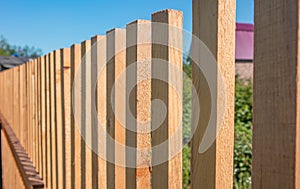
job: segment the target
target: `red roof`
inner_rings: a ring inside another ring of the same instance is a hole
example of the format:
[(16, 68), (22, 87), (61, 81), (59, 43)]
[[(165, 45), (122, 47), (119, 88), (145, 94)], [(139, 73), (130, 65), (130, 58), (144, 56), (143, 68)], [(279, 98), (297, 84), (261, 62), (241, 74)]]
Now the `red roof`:
[(247, 24), (237, 23), (236, 26), (236, 43), (235, 58), (236, 60), (245, 61), (251, 61), (253, 60), (254, 48), (254, 25), (252, 24)]

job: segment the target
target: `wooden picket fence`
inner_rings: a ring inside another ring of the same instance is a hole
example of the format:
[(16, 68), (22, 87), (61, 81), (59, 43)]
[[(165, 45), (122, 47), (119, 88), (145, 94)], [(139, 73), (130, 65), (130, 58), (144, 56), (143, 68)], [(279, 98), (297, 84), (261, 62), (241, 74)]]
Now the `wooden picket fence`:
[[(182, 188), (182, 155), (180, 151), (170, 158), (175, 149), (182, 147), (181, 133), (166, 146), (163, 151), (154, 151), (154, 147), (171, 138), (175, 131), (180, 133), (182, 105), (172, 87), (161, 81), (150, 79), (138, 83), (128, 94), (129, 82), (132, 77), (134, 81), (158, 74), (167, 81), (174, 79), (171, 70), (172, 65), (182, 70), (181, 36), (168, 27), (162, 31), (154, 27), (152, 23), (162, 23), (182, 29), (182, 12), (173, 10), (165, 10), (152, 14), (152, 21), (138, 20), (127, 25), (125, 29), (114, 29), (107, 32), (105, 36), (95, 36), (81, 43), (55, 51), (14, 68), (0, 73), (0, 108), (2, 171), (2, 188), (105, 188), (109, 189)], [(298, 0), (275, 1), (255, 0), (254, 118), (252, 188), (299, 188), (300, 175), (299, 124), (299, 70), (298, 62), (299, 50), (299, 15)], [(218, 106), (215, 112), (211, 112), (207, 80), (194, 62), (192, 80), (197, 94), (193, 94), (193, 103), (196, 98), (200, 104), (201, 111), (199, 121), (193, 110), (192, 121), (198, 124), (191, 142), (191, 189), (208, 188), (228, 189), (233, 187), (234, 102), (235, 4), (235, 0), (193, 0), (193, 32), (209, 49), (217, 62), (217, 69), (222, 73), (226, 96), (219, 95), (220, 83), (216, 82), (216, 105), (226, 101), (225, 111), (221, 129), (209, 149), (203, 153), (199, 153), (199, 145), (205, 133), (208, 120), (210, 114), (218, 115), (222, 113)], [(138, 120), (157, 122), (161, 116), (156, 114), (151, 105), (152, 99), (159, 99), (165, 104), (166, 116), (159, 128), (150, 132), (133, 132), (127, 128), (137, 129), (141, 126), (139, 122), (130, 122), (131, 115)], [(149, 149), (140, 154), (138, 150), (132, 155), (119, 148), (116, 143), (138, 149)], [(156, 73), (155, 58), (169, 62), (160, 73)], [(134, 71), (122, 78), (124, 84), (116, 87), (115, 83), (131, 65)], [(182, 90), (182, 75), (175, 75), (178, 89)], [(164, 155), (168, 158), (166, 162), (156, 165), (154, 161)], [(198, 56), (199, 50), (192, 44), (192, 54)], [(101, 75), (97, 75), (102, 64), (106, 65)], [(164, 42), (169, 45), (157, 45), (153, 40)], [(142, 43), (141, 39), (146, 37), (150, 43)], [(129, 162), (133, 163), (136, 167), (124, 166)], [(174, 40), (179, 50), (172, 47)], [(104, 135), (98, 130), (103, 130), (109, 135)], [(142, 61), (152, 59), (149, 64)], [(140, 25), (149, 25), (146, 29)], [(97, 109), (97, 116), (92, 114)], [(118, 116), (124, 118), (122, 123)], [(214, 125), (219, 124), (216, 119)], [(117, 143), (110, 142), (110, 138)]]

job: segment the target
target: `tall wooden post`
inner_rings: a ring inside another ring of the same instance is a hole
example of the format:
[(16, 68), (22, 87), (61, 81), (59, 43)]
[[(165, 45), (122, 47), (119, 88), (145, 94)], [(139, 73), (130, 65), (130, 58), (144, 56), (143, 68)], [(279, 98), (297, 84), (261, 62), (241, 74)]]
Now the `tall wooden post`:
[(72, 88), (71, 83), (71, 59), (70, 48), (64, 48), (60, 50), (61, 58), (61, 67), (62, 95), (62, 124), (63, 128), (62, 130), (63, 142), (64, 148), (61, 150), (63, 150), (65, 154), (64, 161), (65, 161), (64, 165), (63, 174), (65, 178), (65, 183), (64, 187), (68, 189), (72, 189), (72, 182), (76, 182), (74, 180), (74, 173), (72, 169), (72, 154), (74, 151), (72, 140), (73, 135), (71, 125), (71, 115), (72, 117), (71, 108), (71, 92)]
[(63, 70), (61, 56), (61, 51), (59, 50), (55, 50), (54, 53), (54, 64), (55, 68), (54, 72), (55, 76), (55, 91), (56, 103), (55, 107), (56, 113), (56, 129), (55, 133), (57, 152), (56, 151), (57, 155), (56, 154), (57, 160), (57, 176), (58, 188), (65, 188), (65, 175), (64, 171), (65, 165), (65, 154), (64, 147), (65, 149), (64, 137), (64, 133), (65, 129), (63, 121)]
[(299, 91), (300, 87), (299, 44), (299, 1), (295, 0), (277, 1), (271, 1), (255, 0), (255, 33), (254, 76), (254, 118), (253, 149), (252, 188), (300, 188), (300, 110), (300, 95)]
[(91, 72), (92, 68), (91, 61), (91, 40), (86, 40), (81, 43), (81, 56), (82, 60), (81, 64), (81, 68), (83, 72), (83, 76), (82, 76), (84, 89), (83, 96), (83, 103), (85, 108), (84, 113), (84, 123), (83, 128), (81, 133), (85, 140), (85, 187), (88, 188), (92, 188), (92, 169), (93, 165), (92, 156), (92, 151), (91, 147), (92, 141), (92, 124), (91, 109), (92, 111), (91, 104)]
[(56, 78), (55, 69), (54, 52), (49, 53), (49, 75), (50, 101), (50, 131), (51, 135), (50, 136), (52, 141), (51, 142), (51, 153), (52, 159), (51, 163), (52, 167), (52, 188), (54, 189), (58, 188), (58, 166), (57, 161), (58, 157), (57, 148), (57, 124), (56, 97)]
[[(47, 130), (46, 123), (47, 125), (46, 114), (47, 111), (46, 106), (47, 93), (46, 88), (46, 69), (47, 65), (46, 64), (46, 60), (45, 56), (42, 56), (41, 59), (41, 72), (40, 76), (41, 81), (40, 96), (41, 103), (40, 107), (41, 115), (41, 121), (42, 141), (41, 143), (42, 147), (42, 177), (46, 186), (47, 180), (47, 136)], [(21, 90), (21, 85), (20, 88)]]
[[(182, 33), (183, 17), (182, 12), (174, 10), (165, 10), (152, 14), (152, 59), (151, 72), (152, 78), (151, 89), (152, 93), (151, 96), (152, 100), (160, 100), (165, 106), (166, 112), (162, 112), (163, 108), (158, 108), (152, 105), (151, 115), (152, 123), (152, 161), (153, 165), (152, 176), (152, 188), (182, 188), (182, 155), (181, 151), (182, 143), (182, 127), (181, 123), (182, 119), (182, 106), (181, 102), (182, 92)], [(162, 118), (163, 114), (166, 116)], [(162, 119), (160, 124), (160, 119)]]
[[(125, 55), (126, 51), (126, 31), (122, 29), (113, 29), (107, 32), (107, 73), (106, 71), (107, 80), (107, 132), (110, 136), (112, 140), (107, 140), (107, 157), (111, 161), (107, 163), (107, 179), (108, 177), (107, 187), (108, 189), (117, 188), (125, 188), (125, 167), (122, 166), (125, 164), (125, 151), (122, 149), (116, 149), (115, 147), (117, 142), (121, 145), (125, 145), (125, 126), (120, 123), (116, 117), (116, 115), (125, 116), (125, 86), (118, 87), (114, 86), (116, 80), (125, 69), (126, 65), (126, 59)], [(116, 99), (116, 96), (121, 97)], [(113, 86), (115, 90), (113, 93)]]
[[(211, 73), (204, 73), (194, 61), (193, 65), (193, 86), (195, 87), (197, 94), (193, 94), (193, 97), (198, 99), (200, 106), (200, 115), (199, 122), (196, 118), (198, 112), (194, 111), (197, 104), (192, 103), (192, 118), (195, 131), (192, 140), (192, 145), (191, 180), (193, 189), (203, 188), (207, 189), (212, 188), (232, 188), (233, 180), (233, 155), (234, 133), (234, 93), (235, 73), (234, 69), (235, 59), (234, 55), (235, 51), (235, 12), (236, 0), (193, 0), (193, 34), (204, 43), (216, 60), (216, 65), (210, 65), (214, 68)], [(201, 43), (194, 39), (193, 42), (193, 52), (192, 56), (200, 56), (199, 60), (193, 60), (195, 61), (204, 60), (197, 63), (203, 65), (211, 62), (205, 62), (205, 53), (199, 51), (205, 49)], [(207, 128), (211, 132), (212, 145), (206, 151), (199, 153), (199, 146), (205, 136)], [(213, 81), (212, 86), (209, 86), (205, 77), (205, 74), (215, 75)], [(212, 116), (221, 117), (221, 120), (216, 119), (212, 120), (214, 128), (208, 128), (209, 118)], [(213, 87), (212, 91), (216, 91), (215, 97), (211, 98), (210, 87)], [(216, 105), (216, 109), (211, 112), (213, 101)], [(220, 81), (222, 80), (224, 84), (224, 92), (222, 95), (222, 87)], [(220, 107), (225, 100), (225, 107)]]
[[(126, 163), (130, 166), (136, 166), (134, 167), (126, 167), (126, 188), (133, 188), (146, 189), (151, 187), (151, 174), (150, 170), (151, 164), (151, 157), (150, 153), (151, 149), (150, 123), (151, 103), (151, 28), (151, 22), (146, 20), (137, 20), (127, 25), (126, 30), (126, 65), (127, 69), (126, 74), (126, 81), (124, 76), (121, 80), (131, 85), (126, 85), (126, 128), (127, 126), (126, 135), (126, 146), (136, 149), (135, 154), (130, 150), (130, 154), (126, 154)], [(132, 84), (137, 84), (137, 86), (132, 86)]]
[(52, 139), (51, 130), (52, 132), (51, 125), (51, 117), (50, 90), (50, 54), (51, 53), (47, 54), (45, 58), (46, 72), (46, 79), (45, 83), (46, 91), (46, 131), (47, 135), (46, 138), (47, 152), (46, 150), (47, 155), (46, 159), (47, 165), (47, 176), (46, 183), (47, 188), (51, 188), (52, 186), (52, 143)]
[[(95, 165), (93, 168), (93, 186), (105, 189), (107, 184), (106, 167), (106, 162), (104, 158), (106, 153), (106, 103), (107, 105), (106, 98), (106, 37), (97, 35), (91, 38), (92, 45), (91, 50), (92, 72), (92, 107), (97, 109), (92, 109), (93, 123), (92, 145), (94, 150), (93, 157), (93, 161)], [(97, 111), (97, 114), (94, 114), (94, 111)]]
[[(74, 156), (72, 162), (73, 162), (72, 167), (72, 172), (74, 172), (74, 182), (72, 182), (72, 188), (85, 188), (84, 175), (84, 168), (83, 170), (84, 164), (83, 159), (84, 153), (83, 149), (84, 145), (84, 142), (80, 134), (83, 120), (82, 117), (83, 113), (81, 112), (84, 110), (82, 102), (82, 75), (83, 75), (82, 70), (79, 70), (81, 62), (81, 44), (76, 44), (71, 46), (71, 80), (72, 92), (71, 101), (72, 105), (71, 133), (74, 133), (74, 143), (71, 137), (71, 144), (75, 143), (74, 144)], [(78, 93), (75, 92), (75, 86), (78, 87)], [(75, 85), (76, 82), (76, 86)]]

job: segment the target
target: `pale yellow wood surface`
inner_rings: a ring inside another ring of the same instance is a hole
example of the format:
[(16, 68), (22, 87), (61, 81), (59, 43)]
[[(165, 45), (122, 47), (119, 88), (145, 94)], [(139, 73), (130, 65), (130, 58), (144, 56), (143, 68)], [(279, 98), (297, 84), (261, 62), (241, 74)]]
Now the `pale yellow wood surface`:
[[(200, 105), (200, 117), (198, 122), (196, 108), (195, 99), (193, 99), (193, 109), (192, 117), (193, 123), (196, 128), (192, 141), (192, 160), (191, 164), (192, 170), (191, 178), (192, 184), (192, 188), (216, 188), (229, 189), (233, 187), (233, 155), (234, 133), (234, 88), (235, 78), (234, 67), (235, 59), (234, 55), (235, 51), (235, 10), (236, 2), (233, 0), (210, 1), (202, 0), (193, 0), (193, 34), (205, 44), (216, 60), (216, 65), (210, 65), (215, 68), (209, 73), (214, 82), (208, 88), (207, 81), (199, 67), (193, 64), (193, 84), (196, 90), (197, 94), (193, 94), (194, 98), (198, 98)], [(212, 141), (212, 145), (203, 153), (199, 154), (199, 146), (207, 129), (212, 131), (211, 139), (217, 138)], [(208, 122), (212, 116), (221, 117), (221, 120), (217, 119), (213, 119), (213, 128), (207, 128)], [(195, 58), (204, 53), (199, 50), (205, 48), (194, 48), (193, 55)], [(210, 89), (216, 91), (215, 98), (211, 99)], [(198, 60), (194, 60), (203, 65), (208, 63), (213, 64), (215, 62), (202, 62)], [(211, 111), (212, 102), (216, 103), (216, 110)], [(194, 46), (200, 45), (196, 39)], [(222, 88), (220, 80), (224, 83), (224, 89)], [(221, 107), (224, 101), (226, 102), (225, 107)]]
[(13, 107), (14, 112), (13, 113), (14, 117), (14, 121), (13, 124), (14, 130), (18, 138), (20, 139), (20, 133), (21, 129), (20, 120), (20, 93), (19, 89), (20, 85), (19, 86), (20, 78), (20, 67), (18, 66), (13, 69), (14, 81), (13, 87), (14, 91), (14, 99), (13, 103), (14, 109)]
[[(144, 20), (137, 20), (127, 25), (126, 30), (126, 67), (131, 70), (129, 74), (126, 75), (126, 82), (133, 81), (138, 85), (132, 89), (128, 86), (126, 86), (126, 97), (130, 99), (126, 101), (126, 107), (129, 107), (131, 111), (126, 110), (126, 126), (129, 127), (126, 131), (126, 145), (137, 149), (137, 154), (126, 154), (126, 164), (135, 164), (136, 168), (126, 167), (126, 188), (137, 188), (142, 189), (151, 188), (151, 162), (150, 164), (151, 159), (150, 155), (151, 147), (150, 125), (151, 103), (151, 44), (148, 43), (151, 41), (151, 22)], [(132, 114), (135, 119), (130, 119)]]
[(41, 104), (40, 108), (41, 114), (41, 124), (42, 138), (41, 142), (42, 150), (42, 177), (46, 186), (47, 176), (47, 129), (46, 125), (47, 123), (46, 117), (47, 119), (46, 112), (46, 97), (47, 93), (46, 88), (46, 67), (47, 67), (46, 63), (45, 59), (46, 60), (45, 56), (42, 56), (41, 59), (41, 79), (41, 92), (40, 90), (41, 97), (40, 95)]
[(50, 110), (51, 112), (50, 95), (50, 54), (47, 54), (46, 57), (45, 62), (46, 60), (46, 97), (46, 129), (47, 137), (46, 135), (47, 151), (47, 188), (52, 188), (52, 144), (51, 125), (51, 117)]
[(35, 132), (36, 140), (35, 138), (36, 144), (36, 150), (35, 154), (36, 158), (36, 169), (40, 174), (39, 168), (40, 170), (40, 162), (39, 155), (40, 149), (39, 132), (40, 134), (39, 127), (39, 120), (38, 99), (39, 94), (38, 93), (38, 77), (39, 79), (38, 72), (38, 60), (36, 57), (34, 65), (34, 73), (35, 71), (34, 78), (34, 98), (35, 104), (34, 102), (35, 108), (34, 114), (35, 116), (35, 122), (36, 134)]
[(92, 151), (91, 147), (92, 141), (92, 129), (91, 108), (91, 55), (91, 42), (90, 40), (86, 40), (81, 43), (81, 68), (83, 72), (84, 72), (82, 76), (83, 82), (83, 99), (82, 99), (84, 110), (83, 112), (84, 124), (82, 128), (82, 132), (81, 133), (85, 140), (85, 148), (84, 146), (85, 156), (84, 160), (85, 164), (84, 168), (85, 174), (85, 187), (88, 188), (92, 188), (92, 167), (93, 163), (92, 158)]
[[(30, 158), (32, 159), (32, 129), (31, 120), (32, 122), (31, 116), (32, 104), (30, 103), (31, 93), (31, 88), (30, 90), (31, 82), (31, 72), (30, 63), (29, 61), (26, 65), (25, 63), (26, 69), (26, 83), (27, 99), (26, 97), (27, 103), (27, 125), (28, 133), (27, 139), (28, 137), (27, 151)], [(9, 116), (8, 119), (9, 120), (10, 120)]]
[(37, 60), (37, 68), (36, 66), (37, 72), (37, 90), (36, 88), (37, 94), (36, 93), (37, 103), (37, 113), (38, 119), (37, 117), (38, 135), (38, 150), (39, 168), (38, 170), (41, 177), (42, 179), (43, 171), (43, 159), (42, 161), (43, 156), (43, 152), (42, 131), (42, 118), (41, 101), (42, 98), (41, 93), (41, 63), (42, 57), (39, 57)]
[(58, 187), (58, 166), (57, 161), (58, 157), (57, 148), (57, 120), (56, 101), (56, 86), (55, 79), (56, 77), (55, 72), (54, 53), (55, 52), (51, 52), (49, 55), (49, 66), (50, 66), (49, 70), (49, 74), (50, 94), (50, 119), (51, 147), (51, 155), (52, 161), (51, 166), (52, 164), (52, 188), (55, 189)]
[(26, 82), (23, 81), (26, 81), (26, 67), (25, 65), (21, 65), (20, 68), (20, 76), (19, 80), (20, 86), (20, 123), (22, 123), (21, 132), (21, 142), (22, 146), (26, 149), (28, 141), (27, 138), (28, 134), (27, 136), (28, 129), (27, 131), (27, 102), (26, 98), (27, 94), (26, 89)]
[(62, 73), (63, 75), (63, 70), (61, 56), (61, 51), (59, 50), (55, 50), (54, 53), (54, 63), (55, 71), (54, 69), (55, 79), (55, 94), (54, 94), (56, 99), (55, 103), (56, 123), (56, 130), (55, 134), (56, 134), (55, 138), (57, 147), (57, 156), (56, 154), (57, 162), (57, 178), (58, 188), (64, 188), (65, 184), (65, 176), (64, 172), (65, 164), (65, 154), (64, 147), (65, 149), (64, 137), (64, 133), (63, 112), (63, 85), (62, 87), (63, 80)]
[[(182, 72), (174, 72), (177, 70), (182, 70), (182, 53), (180, 50), (182, 47), (182, 36), (181, 32), (183, 19), (182, 12), (174, 10), (165, 10), (152, 14), (152, 59), (153, 57), (151, 68), (153, 78), (151, 83), (152, 95), (152, 100), (157, 99), (161, 100), (164, 104), (167, 112), (160, 125), (155, 125), (162, 116), (163, 111), (156, 108), (152, 109), (152, 148), (162, 148), (162, 143), (167, 142), (164, 148), (160, 151), (156, 150), (152, 152), (152, 160), (155, 164), (159, 163), (158, 165), (154, 165), (152, 171), (152, 188), (182, 188), (182, 156), (181, 152), (182, 140), (182, 127), (181, 123), (182, 117)], [(176, 32), (173, 27), (175, 27), (180, 30)], [(161, 157), (163, 157), (164, 162), (160, 161)], [(160, 25), (154, 24), (156, 23), (161, 23)], [(159, 127), (155, 130), (153, 129)]]
[[(120, 123), (119, 120), (125, 117), (125, 86), (119, 86), (115, 88), (115, 93), (116, 94), (112, 95), (112, 88), (114, 83), (125, 70), (126, 66), (126, 30), (122, 29), (114, 29), (107, 32), (107, 61), (108, 65), (107, 70), (107, 103), (108, 108), (107, 113), (108, 118), (107, 123), (107, 130), (116, 143), (118, 143), (122, 146), (126, 145), (125, 144), (125, 127), (124, 123)], [(108, 184), (107, 188), (125, 188), (125, 152), (123, 147), (116, 149), (116, 145), (110, 146), (112, 144), (108, 144), (107, 150), (114, 151), (110, 154), (114, 156), (115, 166), (108, 163), (107, 171), (107, 177), (112, 179), (108, 179)], [(114, 103), (114, 107), (112, 107), (111, 98), (113, 98)], [(120, 118), (116, 118), (115, 114), (120, 116)], [(115, 112), (111, 111), (114, 109)]]
[[(84, 110), (82, 106), (82, 79), (81, 81), (82, 75), (82, 70), (79, 70), (81, 62), (81, 44), (76, 44), (71, 46), (71, 74), (72, 94), (71, 99), (72, 97), (72, 116), (71, 129), (73, 129), (74, 137), (74, 158), (72, 162), (72, 168), (74, 171), (74, 182), (72, 182), (72, 188), (82, 188), (85, 186), (84, 177), (85, 177), (84, 166), (85, 166), (83, 160), (84, 152), (83, 150), (84, 142), (80, 134), (81, 130), (82, 120), (83, 122), (82, 115), (83, 115), (82, 111)], [(75, 87), (77, 88), (78, 94), (74, 94)], [(76, 75), (76, 86), (74, 86), (75, 78)], [(76, 116), (76, 120), (75, 117), (73, 117)]]
[(63, 99), (62, 106), (62, 111), (63, 132), (63, 137), (64, 141), (63, 142), (65, 146), (64, 150), (65, 156), (65, 166), (63, 171), (63, 175), (65, 178), (65, 183), (64, 187), (68, 189), (72, 189), (72, 182), (74, 182), (74, 170), (72, 170), (72, 153), (74, 152), (74, 148), (72, 148), (72, 140), (71, 119), (72, 114), (71, 113), (71, 59), (70, 50), (69, 48), (68, 48), (61, 49), (62, 73), (62, 88), (63, 92), (62, 95)]
[[(93, 131), (93, 136), (92, 145), (94, 150), (93, 157), (93, 162), (96, 166), (93, 166), (93, 187), (106, 189), (106, 178), (107, 180), (106, 171), (106, 160), (105, 162), (106, 147), (106, 87), (106, 37), (98, 35), (91, 38), (91, 42), (92, 48), (91, 46), (92, 80), (92, 108), (95, 107), (97, 112), (93, 113), (94, 110), (92, 109)], [(94, 162), (97, 161), (97, 163)]]
[(253, 143), (252, 188), (256, 189), (261, 188), (273, 189), (280, 188), (292, 189), (300, 188), (300, 110), (300, 96), (299, 91), (300, 87), (299, 78), (300, 69), (299, 62), (299, 1), (294, 1), (290, 0), (284, 1), (267, 1), (257, 0), (255, 3), (255, 36), (254, 47), (255, 51), (254, 60), (254, 94)]
[(36, 114), (36, 100), (35, 98), (36, 94), (35, 90), (36, 86), (35, 84), (36, 78), (35, 67), (36, 63), (36, 59), (34, 59), (31, 63), (30, 65), (31, 69), (30, 79), (31, 79), (31, 88), (30, 92), (31, 100), (31, 104), (32, 108), (31, 112), (31, 116), (32, 138), (32, 144), (33, 142), (32, 149), (32, 154), (33, 164), (36, 168), (37, 166), (37, 151), (38, 147), (37, 140), (37, 133)]

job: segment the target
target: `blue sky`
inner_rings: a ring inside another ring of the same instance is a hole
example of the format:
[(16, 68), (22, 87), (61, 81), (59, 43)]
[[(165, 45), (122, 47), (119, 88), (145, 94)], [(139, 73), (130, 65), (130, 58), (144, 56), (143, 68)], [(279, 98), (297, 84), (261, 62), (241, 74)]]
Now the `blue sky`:
[[(192, 11), (192, 0), (111, 0), (107, 1), (91, 0), (53, 0), (49, 1), (39, 0), (2, 0), (1, 5), (0, 18), (0, 34), (6, 38), (10, 44), (17, 45), (26, 45), (38, 47), (42, 49), (44, 53), (64, 47), (69, 47), (71, 44), (78, 43), (97, 34), (105, 34), (106, 31), (116, 27), (123, 27), (128, 23), (137, 19), (151, 19), (151, 13), (164, 9), (177, 9), (184, 12), (184, 28), (191, 31)], [(237, 22), (253, 23), (253, 18), (254, 0), (237, 0)]]

